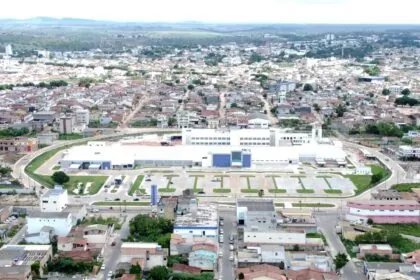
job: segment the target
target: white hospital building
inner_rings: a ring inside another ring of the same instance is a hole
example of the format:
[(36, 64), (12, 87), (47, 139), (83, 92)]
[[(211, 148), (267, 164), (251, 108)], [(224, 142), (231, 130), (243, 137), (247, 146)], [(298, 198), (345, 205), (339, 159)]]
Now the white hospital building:
[(329, 164), (342, 166), (346, 164), (346, 155), (342, 148), (342, 143), (338, 141), (331, 141), (322, 137), (322, 129), (315, 126), (311, 133), (291, 133), (278, 129), (248, 129), (226, 130), (202, 129), (183, 129), (182, 134), (182, 145), (173, 145), (171, 138), (180, 138), (179, 135), (166, 136), (158, 142), (166, 144), (161, 146), (146, 146), (123, 140), (117, 143), (105, 142), (90, 142), (86, 145), (73, 147), (65, 151), (60, 161), (62, 168), (69, 171), (83, 169), (131, 169), (137, 166), (157, 167), (162, 166), (176, 166), (214, 168), (240, 168), (277, 167), (304, 162), (313, 162), (320, 165)]

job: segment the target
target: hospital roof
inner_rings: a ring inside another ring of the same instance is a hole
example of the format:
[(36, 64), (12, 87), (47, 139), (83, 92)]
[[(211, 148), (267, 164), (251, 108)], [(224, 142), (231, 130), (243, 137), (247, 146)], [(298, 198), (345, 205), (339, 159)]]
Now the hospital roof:
[(269, 160), (296, 160), (300, 157), (312, 157), (324, 159), (344, 159), (346, 155), (341, 148), (333, 145), (321, 144), (313, 144), (285, 147), (259, 146), (205, 146), (193, 145), (171, 146), (153, 146), (133, 145), (127, 146), (116, 143), (115, 144), (98, 147), (88, 146), (76, 146), (69, 149), (63, 156), (62, 161), (79, 162), (83, 161), (94, 162), (112, 161), (113, 165), (130, 164), (134, 164), (134, 160), (173, 160), (194, 161), (201, 162), (204, 157), (212, 154), (229, 153), (233, 151), (250, 150), (254, 161)]

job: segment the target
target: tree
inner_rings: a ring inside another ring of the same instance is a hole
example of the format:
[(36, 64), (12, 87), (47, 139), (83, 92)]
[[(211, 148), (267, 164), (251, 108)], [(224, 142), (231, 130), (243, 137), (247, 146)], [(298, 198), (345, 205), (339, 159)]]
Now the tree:
[(390, 94), (390, 90), (385, 88), (385, 89), (382, 90), (382, 95), (389, 95)]
[(258, 192), (258, 196), (261, 197), (265, 196), (264, 195), (264, 190), (262, 189), (261, 188)]
[(320, 107), (316, 102), (315, 104), (314, 102), (313, 107), (316, 112), (318, 112), (322, 109)]
[(405, 105), (414, 106), (419, 104), (419, 101), (417, 99), (408, 97), (409, 96), (402, 96), (404, 97), (396, 98), (395, 103), (397, 105)]
[(68, 182), (70, 179), (68, 175), (62, 171), (57, 171), (56, 173), (55, 171), (51, 177), (54, 182), (60, 185), (62, 185)]
[(187, 86), (187, 89), (190, 90), (194, 90), (194, 85), (191, 85), (191, 84)]
[(338, 253), (335, 257), (334, 259), (334, 263), (336, 268), (336, 271), (340, 270), (342, 268), (347, 264), (349, 260), (346, 254), (342, 253)]
[(12, 169), (8, 166), (4, 166), (6, 167), (0, 167), (0, 173), (1, 177), (8, 177), (12, 171)]
[(245, 279), (244, 273), (240, 272), (238, 276), (239, 279)]
[(344, 105), (340, 104), (336, 107), (335, 111), (338, 118), (339, 117), (343, 117), (343, 116), (346, 111), (346, 107)]
[(40, 263), (39, 261), (35, 261), (31, 266), (31, 271), (33, 275), (33, 276), (37, 277), (36, 276), (40, 275)]
[(405, 96), (407, 96), (411, 94), (411, 91), (407, 88), (405, 88), (405, 89), (401, 91), (401, 94)]
[(373, 220), (370, 218), (368, 218), (367, 223), (368, 225), (372, 225), (373, 224)]
[(230, 107), (233, 108), (238, 108), (238, 107), (237, 103), (232, 103)]
[(164, 280), (168, 278), (169, 274), (169, 270), (164, 266), (154, 266), (150, 271), (149, 275), (152, 280)]
[(310, 84), (305, 84), (303, 88), (303, 91), (313, 91), (313, 86)]
[(131, 274), (141, 275), (142, 273), (142, 269), (140, 265), (139, 264), (139, 263), (134, 264), (136, 265), (131, 265), (131, 267), (129, 271), (130, 275)]
[(293, 251), (300, 251), (300, 248), (298, 244), (295, 244), (293, 247)]
[(375, 184), (382, 180), (383, 176), (382, 172), (375, 174), (372, 175), (371, 180), (371, 184)]

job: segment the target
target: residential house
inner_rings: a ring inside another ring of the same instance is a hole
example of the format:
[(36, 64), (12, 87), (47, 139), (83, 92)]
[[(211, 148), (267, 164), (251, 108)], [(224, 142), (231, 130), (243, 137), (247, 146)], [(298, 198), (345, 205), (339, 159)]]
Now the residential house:
[(165, 266), (167, 262), (167, 257), (168, 253), (167, 249), (162, 249), (161, 246), (156, 243), (134, 242), (122, 242), (121, 247), (120, 262), (124, 263), (139, 264), (144, 271), (148, 271), (156, 266)]
[(287, 279), (290, 280), (338, 280), (339, 276), (334, 272), (326, 272), (312, 268), (306, 268), (308, 269), (294, 270), (288, 270), (287, 273)]
[(1, 279), (4, 280), (32, 280), (32, 274), (31, 267), (29, 266), (6, 266), (4, 267), (0, 267), (0, 271)]
[(72, 227), (72, 217), (71, 213), (67, 212), (56, 212), (58, 213), (50, 212), (45, 212), (33, 211), (27, 218), (27, 223), (28, 227), (27, 232), (28, 234), (39, 233), (44, 226), (51, 227), (56, 235), (61, 236), (67, 236), (70, 231)]
[(195, 275), (200, 275), (202, 270), (200, 268), (187, 265), (178, 263), (176, 264), (174, 264), (172, 268), (172, 271), (178, 273), (187, 273)]
[[(23, 275), (28, 275), (26, 267), (30, 268), (33, 263), (38, 262), (40, 263), (40, 270), (41, 278), (43, 275), (43, 269), (46, 265), (48, 261), (52, 258), (52, 245), (4, 245), (0, 250), (0, 279), (8, 279), (6, 278), (2, 278), (6, 275), (12, 279), (18, 279), (20, 280)], [(19, 269), (7, 269), (11, 267), (22, 267)]]
[(217, 245), (201, 244), (197, 244), (192, 246), (192, 249), (188, 256), (188, 262), (190, 266), (197, 267), (203, 270), (209, 271), (214, 270), (217, 264), (217, 252), (218, 248)]
[(11, 152), (19, 154), (24, 153), (29, 153), (37, 150), (38, 148), (38, 142), (36, 138), (18, 137), (13, 137), (11, 138), (6, 138), (0, 139), (0, 152)]
[(62, 188), (62, 186), (57, 185), (52, 189), (50, 189), (41, 195), (40, 200), (40, 207), (42, 212), (62, 212), (66, 207), (68, 203), (68, 195), (67, 190)]
[(287, 277), (285, 276), (283, 271), (279, 268), (275, 266), (264, 264), (256, 264), (258, 265), (253, 265), (248, 267), (242, 268), (238, 268), (236, 271), (236, 279), (253, 280), (257, 280), (261, 279), (268, 280), (287, 280)]

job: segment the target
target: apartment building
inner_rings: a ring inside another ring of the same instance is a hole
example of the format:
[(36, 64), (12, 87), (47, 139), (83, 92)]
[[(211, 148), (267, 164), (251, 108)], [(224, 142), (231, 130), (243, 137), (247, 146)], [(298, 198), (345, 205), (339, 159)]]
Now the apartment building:
[(68, 203), (68, 194), (66, 189), (64, 189), (60, 186), (57, 186), (53, 189), (51, 189), (41, 195), (40, 200), (40, 207), (42, 212), (59, 212), (63, 211), (66, 207)]
[(18, 137), (14, 137), (10, 138), (0, 139), (0, 152), (5, 152), (24, 153), (29, 153), (37, 150), (38, 146), (38, 141), (36, 138)]

